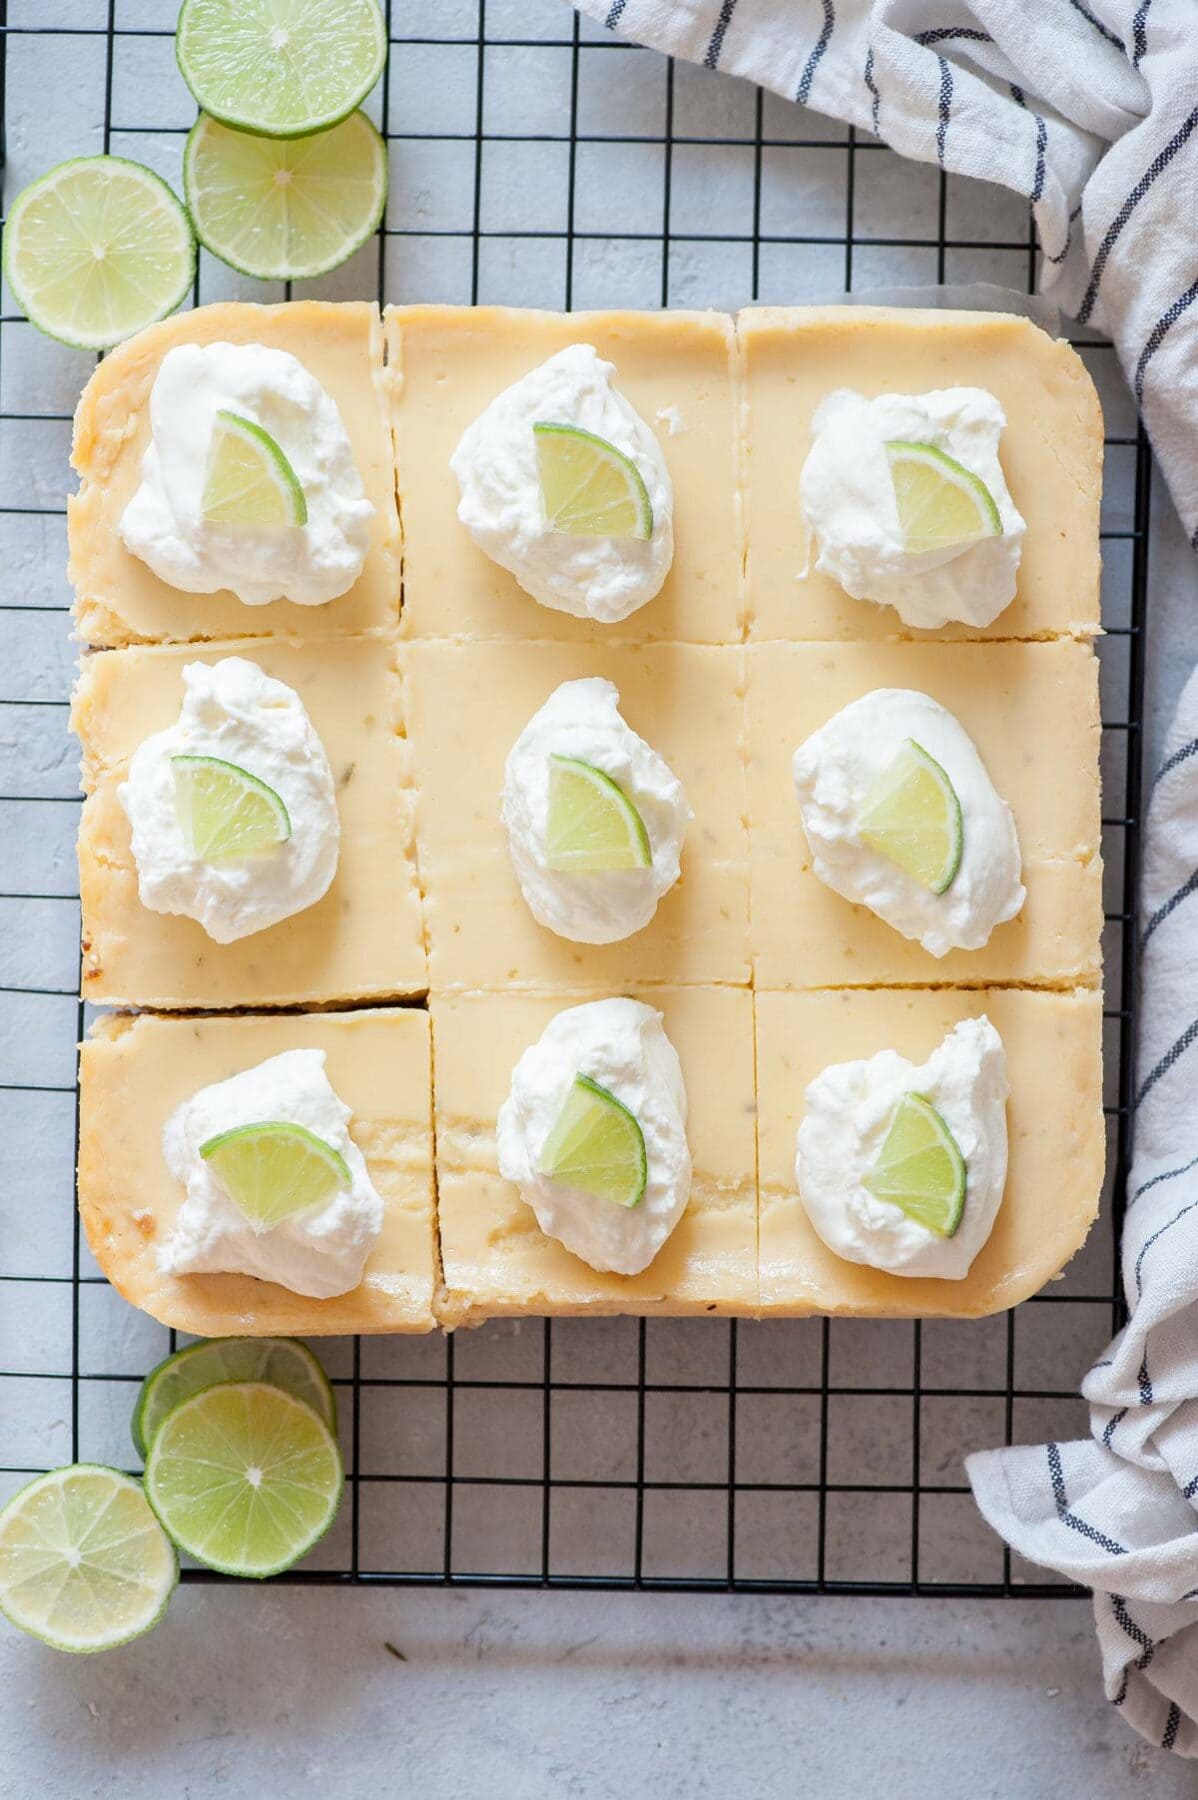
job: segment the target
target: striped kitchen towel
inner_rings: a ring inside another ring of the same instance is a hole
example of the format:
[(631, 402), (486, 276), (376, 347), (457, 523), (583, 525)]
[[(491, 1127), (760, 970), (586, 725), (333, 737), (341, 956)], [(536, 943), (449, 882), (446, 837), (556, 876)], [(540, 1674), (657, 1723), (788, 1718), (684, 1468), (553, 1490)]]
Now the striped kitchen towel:
[(711, 68), (723, 69), (876, 135), (902, 154), (1013, 188), (1031, 200), (1043, 248), (1041, 284), (1065, 312), (1112, 335), (1191, 542), (1198, 544), (1198, 0), (575, 0), (582, 12), (621, 35)]
[(976, 1500), (988, 1521), (1022, 1555), (1093, 1589), (1107, 1695), (1147, 1739), (1198, 1757), (1198, 1104), (1198, 931), (1198, 671), (1185, 687), (1149, 804), (1142, 900), (1142, 1024), (1137, 1066), (1135, 1145), (1122, 1244), (1122, 1270), (1130, 1321), (1088, 1373), (1081, 1389), (1091, 1408), (1091, 1440), (981, 1452), (966, 1461)]

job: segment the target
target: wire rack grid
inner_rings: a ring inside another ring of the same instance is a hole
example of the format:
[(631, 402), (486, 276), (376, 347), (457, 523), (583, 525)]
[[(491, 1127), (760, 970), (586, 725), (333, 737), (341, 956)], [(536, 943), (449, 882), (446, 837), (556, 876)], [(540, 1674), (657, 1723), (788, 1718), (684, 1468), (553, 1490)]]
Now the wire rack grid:
[[(1011, 1558), (976, 1517), (960, 1465), (967, 1449), (1084, 1430), (1075, 1381), (1120, 1318), (1116, 1204), (1129, 1154), (1150, 459), (1108, 343), (1088, 333), (1078, 342), (1108, 409), (1103, 665), (1109, 1188), (1092, 1240), (1051, 1290), (1001, 1318), (971, 1322), (569, 1320), (500, 1323), (451, 1338), (320, 1341), (340, 1397), (349, 1494), (335, 1529), (291, 1581), (1048, 1597), (1078, 1592)], [(553, 0), (384, 0), (392, 54), (370, 108), (388, 138), (392, 191), (378, 239), (310, 290), (333, 297), (642, 306), (796, 300), (876, 283), (988, 279), (1031, 290), (1038, 266), (1034, 227), (1013, 197), (898, 160), (882, 143), (740, 84), (622, 44)], [(130, 1466), (128, 1419), (138, 1380), (176, 1339), (114, 1295), (81, 1242), (74, 1205), (75, 1045), (88, 1023), (78, 996), (77, 755), (65, 722), (72, 671), (63, 525), (71, 408), (90, 361), (37, 337), (5, 292), (0, 320), (0, 567), (0, 858), (0, 1498), (37, 1470), (79, 1457)], [(177, 185), (182, 138), (195, 112), (173, 65), (174, 0), (64, 0), (48, 25), (41, 0), (0, 0), (9, 193), (62, 156), (110, 149), (148, 161)], [(279, 298), (288, 290), (239, 278), (204, 255), (193, 298)]]

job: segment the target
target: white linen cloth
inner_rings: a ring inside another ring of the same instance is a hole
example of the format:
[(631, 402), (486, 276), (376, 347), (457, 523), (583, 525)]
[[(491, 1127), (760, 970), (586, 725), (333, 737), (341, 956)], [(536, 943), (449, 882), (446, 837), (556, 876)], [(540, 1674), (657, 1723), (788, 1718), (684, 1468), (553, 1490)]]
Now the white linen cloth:
[(1198, 0), (575, 0), (580, 10), (620, 35), (710, 68), (723, 69), (876, 135), (902, 154), (1025, 193), (1034, 208), (1043, 255), (1040, 284), (1065, 312), (1112, 335), (1191, 543), (1198, 549), (1198, 267), (1193, 254), (1198, 217)]
[(1130, 1321), (1085, 1377), (1082, 1390), (1091, 1407), (1091, 1441), (978, 1452), (965, 1462), (983, 1516), (1023, 1555), (1093, 1589), (1106, 1692), (1144, 1737), (1189, 1756), (1198, 1756), (1198, 1105), (1198, 713), (1198, 671), (1183, 691), (1150, 800), (1142, 890), (1142, 1026), (1137, 1064), (1135, 1138), (1122, 1243), (1122, 1271)]

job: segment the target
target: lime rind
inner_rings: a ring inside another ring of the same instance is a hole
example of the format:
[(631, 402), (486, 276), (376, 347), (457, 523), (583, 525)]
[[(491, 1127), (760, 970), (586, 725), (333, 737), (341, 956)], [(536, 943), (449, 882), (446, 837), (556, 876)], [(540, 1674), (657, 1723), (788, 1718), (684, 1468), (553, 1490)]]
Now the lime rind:
[[(218, 862), (267, 852), (290, 840), (293, 828), (285, 803), (275, 790), (239, 766), (217, 757), (195, 753), (177, 753), (170, 758), (176, 779), (176, 813), (192, 854), (201, 860)], [(207, 809), (203, 792), (205, 775), (212, 778), (209, 785), (219, 790), (215, 802), (210, 795)], [(217, 815), (211, 821), (205, 816), (208, 811)]]
[(385, 143), (370, 119), (355, 111), (326, 132), (288, 139), (253, 137), (202, 114), (189, 132), (183, 158), (183, 189), (196, 235), (203, 246), (235, 270), (258, 279), (312, 279), (345, 263), (375, 233), (383, 215), (389, 186)]
[(271, 1337), (208, 1339), (184, 1346), (157, 1364), (143, 1380), (130, 1424), (134, 1448), (143, 1460), (162, 1420), (182, 1400), (218, 1382), (245, 1380), (265, 1381), (311, 1404), (334, 1432), (338, 1413), (333, 1389), (316, 1355), (298, 1339)]
[(549, 797), (545, 863), (551, 871), (581, 873), (626, 871), (652, 867), (652, 848), (643, 816), (613, 778), (584, 760), (555, 753), (550, 756)]
[(915, 1093), (902, 1096), (874, 1165), (863, 1177), (863, 1185), (877, 1198), (892, 1203), (915, 1222), (940, 1238), (952, 1238), (961, 1223), (967, 1190), (966, 1162), (942, 1114), (923, 1096)]
[[(880, 775), (864, 800), (858, 827), (862, 841), (894, 863), (937, 897), (946, 892), (959, 872), (963, 851), (963, 816), (957, 792), (943, 767), (915, 739), (907, 739), (894, 759)], [(944, 854), (936, 861), (925, 852), (940, 843)]]
[(352, 1173), (346, 1161), (334, 1147), (302, 1125), (287, 1121), (258, 1121), (235, 1127), (210, 1137), (199, 1146), (199, 1154), (256, 1234), (266, 1233), (291, 1218), (328, 1204), (336, 1194), (352, 1187)]
[[(905, 440), (889, 440), (886, 446), (904, 540), (904, 547), (911, 555), (965, 546), (1003, 532), (1002, 519), (995, 500), (980, 477), (935, 445)], [(932, 481), (922, 479), (930, 472)]]
[(648, 1177), (647, 1153), (642, 1128), (632, 1111), (607, 1088), (581, 1072), (577, 1074), (543, 1147), (539, 1161), (541, 1173), (564, 1184), (631, 1209), (643, 1199)]
[[(40, 1475), (20, 1489), (0, 1511), (0, 1611), (12, 1624), (52, 1648), (72, 1654), (94, 1654), (126, 1644), (150, 1630), (163, 1617), (178, 1581), (179, 1567), (176, 1549), (148, 1504), (140, 1485), (121, 1471), (99, 1464), (78, 1463)], [(87, 1532), (68, 1531), (69, 1487), (90, 1485), (109, 1494), (95, 1509)], [(64, 1632), (60, 1611), (73, 1603), (100, 1615), (124, 1609), (125, 1617), (116, 1625)], [(62, 1527), (57, 1544), (35, 1529), (29, 1509), (43, 1498), (54, 1512), (46, 1525)], [(38, 1588), (54, 1584), (56, 1570), (63, 1574), (38, 1608)], [(120, 1533), (115, 1506), (122, 1504), (130, 1529)], [(79, 1562), (72, 1564), (64, 1553), (69, 1543)], [(21, 1574), (12, 1566), (23, 1559), (30, 1566)], [(139, 1610), (133, 1603), (142, 1589), (145, 1600)], [(44, 1548), (30, 1540), (41, 1536)]]
[(266, 1382), (226, 1382), (212, 1385), (180, 1402), (163, 1420), (151, 1444), (145, 1472), (145, 1496), (176, 1546), (218, 1572), (249, 1579), (264, 1579), (284, 1572), (312, 1550), (334, 1522), (344, 1486), (344, 1468), (338, 1443), (322, 1417), (307, 1403)]
[(533, 428), (544, 516), (550, 529), (566, 535), (609, 536), (648, 541), (653, 533), (652, 503), (645, 481), (634, 460), (604, 438), (581, 427), (561, 422), (535, 421)]
[[(179, 70), (201, 109), (228, 127), (267, 137), (294, 138), (331, 129), (360, 105), (382, 74), (388, 49), (385, 19), (375, 0), (304, 0), (184, 0), (176, 25), (175, 50)], [(341, 80), (330, 79), (342, 64)]]
[(210, 445), (201, 509), (203, 517), (210, 523), (258, 528), (299, 528), (307, 524), (308, 514), (304, 491), (288, 458), (274, 437), (257, 422), (228, 409), (218, 408)]
[[(5, 223), (2, 262), (4, 277), (23, 312), (42, 333), (75, 349), (103, 351), (174, 312), (191, 293), (196, 273), (196, 243), (187, 212), (164, 179), (140, 163), (117, 155), (69, 158), (26, 186), (13, 203)], [(116, 321), (109, 308), (107, 322), (85, 330), (79, 322), (94, 285), (86, 277), (103, 266), (108, 278), (119, 264), (111, 259), (111, 245), (104, 245), (104, 258), (82, 249), (83, 223), (63, 198), (69, 185), (86, 180), (88, 170), (111, 182), (103, 201), (97, 200), (97, 212), (109, 227), (113, 216), (111, 183), (129, 182), (133, 209), (128, 220), (129, 240), (126, 262), (141, 262), (141, 280), (124, 279), (123, 288), (130, 301), (126, 315)], [(29, 279), (33, 272), (24, 265), (38, 253), (25, 222), (33, 210), (54, 195), (58, 197), (52, 224), (54, 243), (61, 246), (68, 232), (80, 241), (72, 256), (64, 257), (56, 277), (46, 276), (58, 304), (48, 304), (51, 288)], [(163, 227), (161, 289), (155, 293), (145, 282), (149, 224), (153, 220)], [(147, 296), (145, 304), (134, 308), (131, 301), (139, 295)]]

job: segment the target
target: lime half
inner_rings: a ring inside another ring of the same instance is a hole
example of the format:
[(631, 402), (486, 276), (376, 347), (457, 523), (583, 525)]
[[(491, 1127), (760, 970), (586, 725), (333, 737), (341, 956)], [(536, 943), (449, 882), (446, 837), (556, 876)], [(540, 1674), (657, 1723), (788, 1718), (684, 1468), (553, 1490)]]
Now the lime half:
[(241, 272), (265, 279), (311, 278), (344, 263), (377, 228), (387, 196), (387, 164), (384, 143), (366, 115), (355, 111), (326, 133), (286, 139), (254, 137), (201, 115), (189, 135), (184, 156), (184, 192), (197, 235), (207, 249)]
[(615, 781), (604, 772), (581, 760), (553, 753), (550, 762), (546, 860), (549, 870), (579, 873), (621, 871), (651, 867), (651, 845), (642, 816)]
[(261, 135), (289, 137), (326, 130), (354, 110), (379, 79), (386, 59), (388, 35), (377, 0), (185, 0), (177, 22), (175, 45), (179, 67), (200, 108), (228, 125)]
[(176, 309), (188, 295), (196, 270), (195, 240), (186, 213), (168, 186), (146, 167), (119, 157), (99, 156), (64, 162), (21, 191), (10, 209), (4, 231), (3, 272), (18, 303), (38, 329), (77, 348), (105, 350)]
[(932, 445), (896, 440), (886, 444), (905, 550), (913, 555), (968, 545), (990, 535), (1001, 535), (1003, 527), (997, 506), (984, 481), (951, 457)]
[(862, 841), (896, 864), (922, 886), (938, 896), (947, 890), (959, 870), (963, 849), (963, 822), (959, 799), (944, 769), (916, 742), (909, 738), (889, 765), (879, 775), (865, 799), (858, 828)]
[(307, 523), (307, 507), (303, 489), (285, 453), (275, 439), (255, 421), (226, 409), (219, 409), (210, 441), (201, 506), (202, 515), (209, 523), (273, 530), (301, 527)]
[(966, 1165), (958, 1146), (941, 1114), (924, 1097), (911, 1093), (901, 1099), (874, 1166), (863, 1176), (864, 1185), (874, 1196), (897, 1206), (911, 1219), (940, 1237), (952, 1237), (960, 1224), (966, 1196)]
[(540, 1159), (540, 1171), (554, 1180), (625, 1207), (635, 1207), (643, 1196), (647, 1181), (647, 1157), (642, 1129), (632, 1112), (607, 1089), (582, 1073), (576, 1076), (561, 1111), (546, 1140)]
[(608, 441), (575, 425), (536, 421), (533, 426), (544, 515), (550, 529), (564, 534), (649, 540), (653, 529), (652, 504), (644, 481), (634, 462)]
[(291, 837), (291, 821), (282, 799), (273, 789), (239, 766), (209, 755), (179, 754), (171, 757), (176, 783), (176, 814), (193, 857), (213, 863), (268, 852)]
[(11, 1622), (54, 1648), (81, 1654), (115, 1648), (151, 1628), (163, 1614), (178, 1580), (178, 1560), (139, 1484), (117, 1470), (98, 1465), (78, 1464), (44, 1474), (19, 1491), (0, 1513), (0, 1609)]
[(150, 1447), (145, 1474), (146, 1496), (176, 1545), (212, 1568), (234, 1575), (260, 1578), (282, 1572), (310, 1550), (332, 1523), (342, 1494), (343, 1472), (340, 1452), (327, 1424), (311, 1406), (271, 1384), (250, 1382), (215, 1384), (183, 1401), (161, 1423)]
[(134, 1446), (143, 1460), (164, 1417), (187, 1397), (221, 1381), (264, 1381), (309, 1403), (331, 1429), (336, 1427), (336, 1406), (332, 1388), (314, 1352), (296, 1339), (266, 1338), (217, 1339), (188, 1345), (156, 1366), (142, 1383), (131, 1425)]
[(328, 1204), (336, 1194), (352, 1186), (351, 1170), (339, 1152), (305, 1127), (294, 1123), (270, 1121), (243, 1125), (211, 1137), (199, 1146), (199, 1154), (256, 1233), (267, 1232), (294, 1215)]

